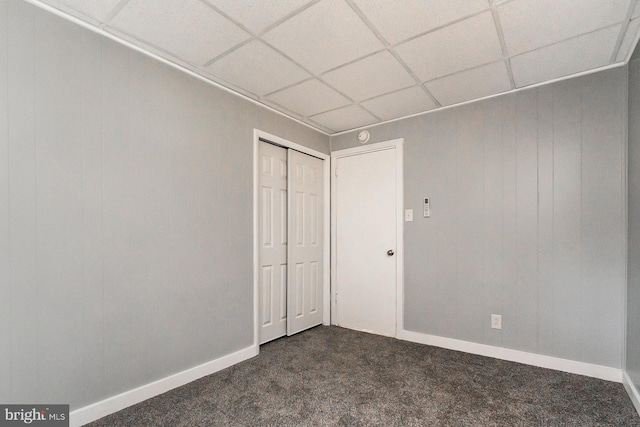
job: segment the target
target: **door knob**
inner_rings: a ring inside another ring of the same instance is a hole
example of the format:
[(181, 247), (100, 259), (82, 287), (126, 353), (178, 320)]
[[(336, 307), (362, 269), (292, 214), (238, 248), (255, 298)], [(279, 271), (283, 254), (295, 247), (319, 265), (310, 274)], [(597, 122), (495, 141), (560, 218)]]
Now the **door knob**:
[(389, 256), (393, 256), (394, 254), (394, 250), (391, 250), (391, 249), (387, 251), (387, 255)]

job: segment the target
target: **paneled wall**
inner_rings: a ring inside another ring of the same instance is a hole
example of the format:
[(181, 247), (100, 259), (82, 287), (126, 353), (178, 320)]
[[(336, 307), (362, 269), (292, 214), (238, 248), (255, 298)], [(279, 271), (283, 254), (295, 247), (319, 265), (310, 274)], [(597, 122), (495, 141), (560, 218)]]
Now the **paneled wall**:
[(252, 144), (254, 127), (327, 153), (330, 138), (213, 87), (157, 61), (18, 0), (0, 1), (0, 403), (54, 402), (70, 403), (72, 410), (253, 345), (252, 218)]
[[(622, 360), (625, 289), (625, 215), (626, 67), (612, 70), (370, 128), (371, 143), (402, 137), (405, 141), (404, 164), (404, 207), (414, 209), (414, 222), (404, 222), (405, 280), (404, 324), (407, 330), (618, 368)], [(359, 145), (355, 132), (331, 137), (332, 151)], [(423, 197), (431, 196), (431, 218), (421, 218)], [(490, 329), (490, 314), (502, 314), (502, 330)]]
[(629, 64), (629, 99), (628, 172), (628, 269), (626, 347), (626, 372), (636, 389), (640, 391), (640, 50), (637, 48)]

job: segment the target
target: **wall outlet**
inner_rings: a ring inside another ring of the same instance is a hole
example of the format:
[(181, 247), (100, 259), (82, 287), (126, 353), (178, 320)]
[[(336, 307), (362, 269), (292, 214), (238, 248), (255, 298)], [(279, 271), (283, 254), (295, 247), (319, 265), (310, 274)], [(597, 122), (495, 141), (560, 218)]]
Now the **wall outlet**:
[(411, 209), (406, 209), (405, 212), (405, 221), (409, 222), (413, 221), (413, 210)]
[(502, 319), (501, 315), (493, 314), (491, 314), (491, 328), (496, 329), (502, 329)]

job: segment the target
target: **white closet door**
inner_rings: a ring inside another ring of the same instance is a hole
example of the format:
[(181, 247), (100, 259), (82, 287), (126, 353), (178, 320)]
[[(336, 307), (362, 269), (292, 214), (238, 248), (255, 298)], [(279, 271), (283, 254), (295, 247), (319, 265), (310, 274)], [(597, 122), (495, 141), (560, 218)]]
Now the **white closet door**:
[(260, 344), (285, 335), (287, 331), (287, 179), (287, 150), (268, 143), (260, 142), (259, 155), (260, 186), (259, 205), (260, 222), (259, 226), (260, 258), (259, 294), (260, 308)]
[(289, 150), (288, 161), (289, 190), (288, 253), (288, 274), (287, 335), (291, 335), (322, 323), (323, 311), (322, 285), (323, 281), (323, 201), (322, 160), (293, 150)]

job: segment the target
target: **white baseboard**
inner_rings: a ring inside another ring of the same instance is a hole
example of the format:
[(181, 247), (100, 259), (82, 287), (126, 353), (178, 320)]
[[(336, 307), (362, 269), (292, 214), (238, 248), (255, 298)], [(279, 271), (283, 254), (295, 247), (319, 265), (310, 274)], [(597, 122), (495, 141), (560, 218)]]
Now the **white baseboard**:
[(401, 330), (396, 338), (404, 340), (469, 353), (540, 367), (617, 382), (622, 382), (622, 370), (614, 368), (532, 353), (505, 348), (481, 344), (409, 331)]
[(640, 394), (630, 378), (626, 372), (623, 372), (623, 384), (635, 408), (640, 416)]
[(242, 350), (164, 378), (93, 404), (75, 410), (70, 413), (70, 427), (81, 426), (118, 411), (193, 381), (221, 370), (256, 356), (260, 350), (258, 346), (253, 345)]

